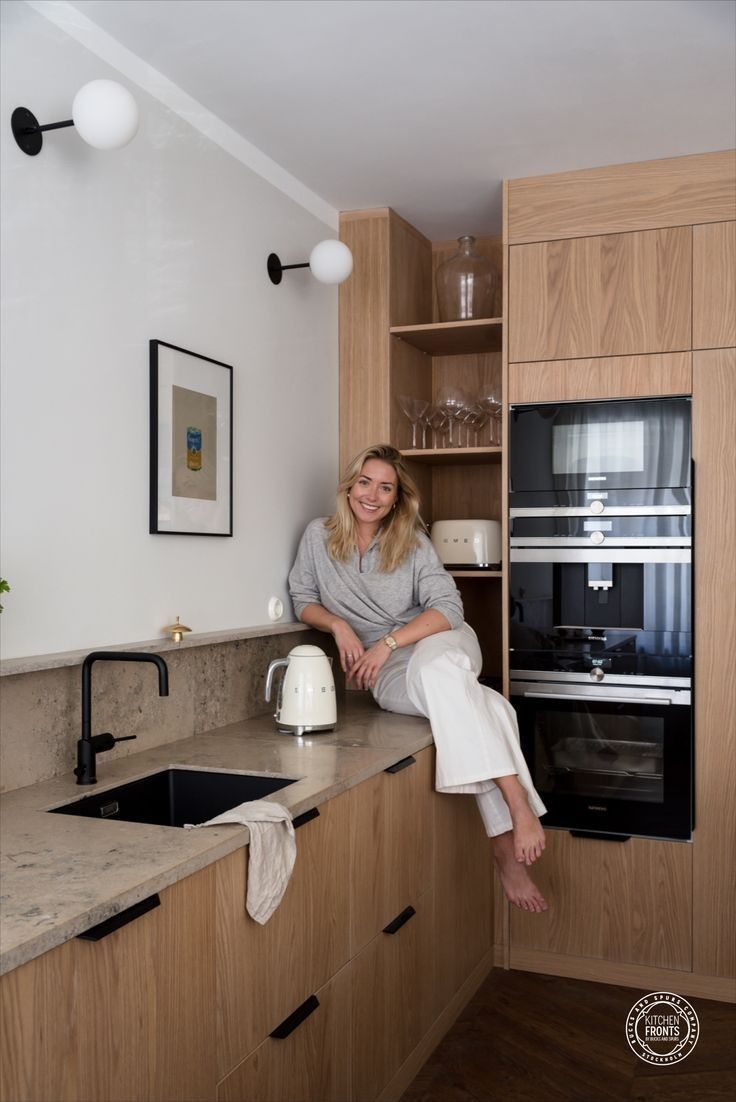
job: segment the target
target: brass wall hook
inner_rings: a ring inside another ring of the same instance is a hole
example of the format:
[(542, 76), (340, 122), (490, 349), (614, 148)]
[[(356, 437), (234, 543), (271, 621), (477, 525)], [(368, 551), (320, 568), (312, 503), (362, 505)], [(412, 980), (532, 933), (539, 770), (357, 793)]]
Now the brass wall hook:
[(192, 629), (180, 623), (179, 616), (177, 616), (175, 623), (164, 628), (163, 630), (171, 634), (173, 642), (178, 643), (182, 641), (184, 633), (192, 632)]

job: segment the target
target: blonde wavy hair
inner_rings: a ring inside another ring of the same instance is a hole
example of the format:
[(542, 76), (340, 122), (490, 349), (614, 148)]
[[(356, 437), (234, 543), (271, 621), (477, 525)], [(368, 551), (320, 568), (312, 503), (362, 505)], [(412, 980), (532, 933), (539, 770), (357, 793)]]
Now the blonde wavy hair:
[(382, 572), (391, 572), (402, 564), (416, 545), (418, 534), (428, 531), (420, 515), (420, 500), (418, 490), (399, 451), (389, 444), (379, 444), (363, 449), (348, 465), (338, 485), (336, 510), (324, 523), (330, 534), (327, 543), (328, 554), (333, 560), (347, 562), (357, 546), (357, 525), (348, 500), (348, 493), (358, 479), (366, 460), (377, 459), (392, 466), (397, 475), (397, 497), (395, 506), (384, 520), (379, 532), (380, 568)]

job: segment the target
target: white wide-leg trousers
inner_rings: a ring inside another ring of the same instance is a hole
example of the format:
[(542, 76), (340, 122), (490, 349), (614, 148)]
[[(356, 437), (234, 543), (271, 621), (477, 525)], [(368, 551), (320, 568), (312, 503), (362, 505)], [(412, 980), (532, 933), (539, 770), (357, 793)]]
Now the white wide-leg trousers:
[(373, 692), (374, 698), (381, 708), (402, 714), (421, 715), (429, 719), (436, 748), (436, 790), (442, 793), (474, 793), (488, 836), (494, 836), (512, 830), (512, 823), (508, 807), (493, 778), (515, 774), (527, 792), (531, 808), (538, 817), (547, 811), (535, 789), (519, 744), (518, 726), (514, 709), (504, 697), (478, 682), (482, 661), (477, 637), (468, 624), (458, 629), (434, 634), (411, 646), (395, 650), (379, 673)]

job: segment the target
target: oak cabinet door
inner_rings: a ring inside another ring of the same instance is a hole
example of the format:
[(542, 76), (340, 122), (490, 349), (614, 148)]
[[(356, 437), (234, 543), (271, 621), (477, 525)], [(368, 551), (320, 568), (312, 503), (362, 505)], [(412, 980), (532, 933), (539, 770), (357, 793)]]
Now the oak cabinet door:
[(512, 404), (644, 397), (689, 394), (692, 390), (692, 352), (687, 351), (673, 353), (520, 363), (512, 364), (509, 369), (509, 400)]
[(310, 999), (306, 1006), (295, 1008), (294, 1017), (285, 1023), (282, 1032), (287, 1036), (269, 1037), (218, 1085), (216, 1102), (349, 1102), (349, 1061), (351, 1006), (351, 967), (349, 963)]
[(493, 872), (491, 843), (485, 832), (474, 796), (434, 793), (433, 800), (435, 848), (434, 852), (435, 894), (436, 980), (438, 1005), (443, 1008), (493, 946)]
[(683, 843), (633, 838), (623, 843), (573, 837), (566, 831), (548, 829), (546, 854), (534, 867), (534, 879), (551, 906), (544, 914), (530, 914), (511, 907), (511, 967), (517, 950), (532, 949), (563, 955), (689, 971), (692, 966), (692, 846)]
[(430, 799), (432, 794), (434, 753), (431, 746), (401, 762), (396, 772), (385, 771), (353, 788), (348, 795), (351, 800), (350, 833), (352, 906), (351, 911), (351, 957), (359, 952), (409, 902), (416, 898), (429, 886), (431, 873), (432, 824)]
[(692, 231), (690, 226), (511, 246), (509, 253), (509, 360), (513, 362), (638, 354), (684, 350), (691, 348), (691, 299)]
[(414, 913), (409, 916), (405, 908), (393, 918), (401, 924), (393, 933), (381, 932), (352, 960), (352, 1102), (372, 1102), (386, 1085), (427, 1031), (435, 1017), (436, 1005), (434, 983), (435, 939), (433, 929), (433, 894), (431, 890), (411, 902)]
[(731, 221), (693, 226), (693, 348), (698, 349), (729, 347), (736, 345), (736, 221)]
[(246, 854), (240, 850), (217, 862), (217, 978), (218, 1078), (222, 1077), (252, 1052), (284, 1018), (320, 987), (346, 963), (349, 957), (349, 903), (348, 830), (349, 792), (322, 804), (319, 815), (296, 830), (297, 856), (290, 882), (280, 906), (264, 926), (257, 924), (245, 911), (246, 873)]
[(2, 1098), (17, 1102), (211, 1102), (215, 1088), (214, 893), (214, 872), (210, 867), (160, 892), (160, 905), (96, 941), (74, 939), (2, 977)]

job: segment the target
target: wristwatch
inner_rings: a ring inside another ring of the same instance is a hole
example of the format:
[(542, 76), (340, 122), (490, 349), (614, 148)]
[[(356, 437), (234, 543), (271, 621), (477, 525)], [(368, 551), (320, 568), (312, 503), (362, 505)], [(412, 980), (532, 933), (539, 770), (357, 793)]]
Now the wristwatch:
[(396, 640), (390, 633), (383, 638), (383, 642), (388, 646), (391, 651), (395, 651), (399, 645)]

